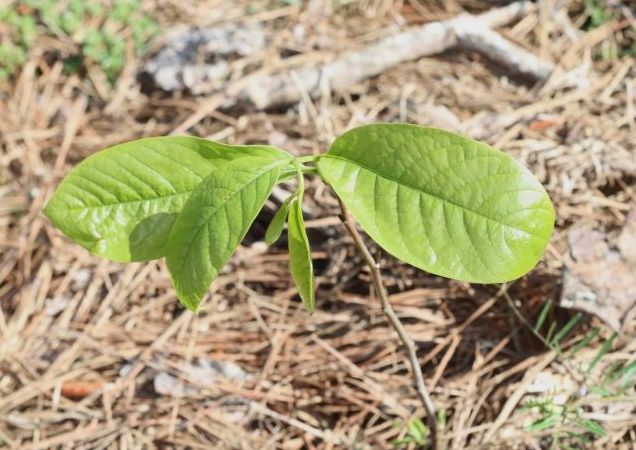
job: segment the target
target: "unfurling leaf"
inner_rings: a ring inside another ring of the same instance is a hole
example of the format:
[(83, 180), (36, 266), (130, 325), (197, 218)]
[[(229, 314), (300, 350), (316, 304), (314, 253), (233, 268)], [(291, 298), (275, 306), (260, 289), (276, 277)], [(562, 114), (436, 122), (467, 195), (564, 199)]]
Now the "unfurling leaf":
[(364, 230), (388, 252), (408, 263), (432, 273), (464, 281), (487, 283), (503, 282), (520, 277), (534, 267), (543, 253), (553, 229), (554, 211), (547, 193), (529, 171), (506, 154), (485, 144), (442, 130), (404, 124), (375, 124), (353, 129), (336, 139), (326, 155), (318, 160), (318, 172), (334, 189)]
[(299, 294), (305, 306), (309, 312), (313, 313), (315, 309), (315, 302), (314, 279), (313, 268), (309, 243), (303, 219), (301, 202), (302, 196), (300, 198), (294, 199), (289, 210), (288, 227), (288, 244), (290, 259), (290, 270)]
[(265, 237), (265, 241), (268, 246), (270, 246), (276, 242), (280, 238), (285, 222), (287, 218), (290, 207), (291, 202), (294, 198), (294, 194), (285, 200), (279, 208), (270, 223), (266, 231)]
[(216, 167), (198, 186), (187, 201), (172, 228), (167, 246), (166, 259), (178, 297), (187, 308), (196, 311), (211, 282), (216, 276), (244, 237), (278, 179), (281, 166), (289, 162), (290, 157), (287, 153), (271, 148), (263, 148), (258, 156), (252, 155), (248, 158), (241, 158)]

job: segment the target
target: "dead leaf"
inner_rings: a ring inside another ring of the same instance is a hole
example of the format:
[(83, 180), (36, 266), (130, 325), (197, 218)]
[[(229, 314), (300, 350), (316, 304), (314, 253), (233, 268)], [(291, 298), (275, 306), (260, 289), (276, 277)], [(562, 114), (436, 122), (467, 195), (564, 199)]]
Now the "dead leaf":
[(624, 226), (615, 249), (612, 247), (606, 234), (598, 230), (583, 226), (572, 229), (569, 234), (569, 243), (572, 262), (568, 265), (564, 274), (561, 306), (581, 310), (597, 316), (616, 331), (622, 331), (625, 325), (636, 315), (636, 212), (633, 208)]

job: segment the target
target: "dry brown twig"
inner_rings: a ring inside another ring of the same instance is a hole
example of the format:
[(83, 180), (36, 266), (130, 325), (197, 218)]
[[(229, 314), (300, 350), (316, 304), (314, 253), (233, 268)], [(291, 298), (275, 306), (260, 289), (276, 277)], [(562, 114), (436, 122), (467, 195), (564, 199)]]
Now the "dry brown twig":
[[(319, 96), (326, 85), (338, 92), (362, 80), (382, 73), (395, 65), (427, 56), (438, 54), (455, 47), (470, 50), (476, 50), (504, 66), (512, 73), (540, 80), (548, 78), (554, 66), (521, 47), (505, 39), (491, 28), (504, 25), (522, 17), (537, 7), (529, 1), (522, 1), (479, 15), (461, 15), (452, 19), (430, 23), (399, 33), (394, 33), (359, 51), (347, 52), (322, 66), (309, 65), (292, 71), (256, 76), (245, 85), (241, 84), (228, 90), (230, 98), (246, 101), (261, 109), (280, 104), (288, 104), (299, 100), (304, 91), (311, 96)], [(292, 73), (296, 74), (296, 82)]]
[(256, 73), (233, 82), (223, 88), (220, 93), (209, 98), (186, 120), (173, 130), (172, 134), (184, 133), (219, 107), (229, 108), (241, 102), (246, 102), (261, 110), (274, 106), (293, 103), (301, 100), (304, 96), (317, 97), (329, 90), (340, 92), (364, 79), (376, 76), (399, 64), (428, 56), (436, 55), (453, 48), (479, 52), (505, 67), (510, 73), (541, 81), (551, 74), (554, 67), (552, 63), (543, 60), (527, 50), (509, 41), (492, 29), (520, 19), (535, 9), (536, 5), (529, 1), (521, 1), (478, 15), (463, 14), (448, 20), (433, 22), (398, 33), (393, 33), (360, 50), (348, 52), (335, 56), (333, 60), (318, 66), (315, 61), (304, 66), (291, 68), (287, 66), (273, 73)]
[(439, 449), (439, 429), (436, 416), (436, 410), (425, 383), (420, 365), (417, 358), (416, 349), (413, 341), (409, 336), (400, 320), (393, 309), (383, 283), (379, 264), (374, 259), (357, 229), (354, 221), (348, 210), (342, 201), (338, 199), (343, 224), (352, 238), (357, 249), (360, 253), (370, 270), (374, 289), (381, 303), (382, 310), (391, 325), (397, 333), (406, 352), (412, 369), (415, 386), (422, 404), (426, 412), (427, 423), (430, 433), (431, 450)]

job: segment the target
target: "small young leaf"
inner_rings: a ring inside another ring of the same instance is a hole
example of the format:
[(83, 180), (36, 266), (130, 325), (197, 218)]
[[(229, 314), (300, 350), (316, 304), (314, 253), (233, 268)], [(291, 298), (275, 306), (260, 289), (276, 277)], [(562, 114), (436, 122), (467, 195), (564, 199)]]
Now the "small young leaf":
[(577, 424), (587, 431), (601, 437), (606, 436), (606, 432), (602, 426), (598, 422), (588, 419), (583, 418), (579, 418), (576, 422)]
[(213, 169), (234, 160), (271, 151), (271, 147), (259, 146), (230, 146), (192, 137), (160, 137), (142, 139), (114, 146), (98, 152), (84, 160), (69, 173), (56, 189), (44, 212), (62, 232), (94, 254), (120, 262), (153, 260), (164, 256), (166, 244), (173, 222), (194, 189)]
[(437, 415), (438, 425), (441, 430), (445, 429), (446, 427), (447, 416), (447, 412), (445, 408), (440, 408), (438, 411)]
[(485, 144), (442, 130), (405, 124), (375, 124), (356, 128), (337, 138), (328, 151), (317, 163), (319, 174), (336, 192), (365, 231), (387, 251), (405, 262), (432, 273), (464, 281), (484, 283), (498, 283), (518, 278), (533, 268), (542, 255), (553, 230), (555, 216), (552, 204), (545, 190), (529, 171), (508, 155)]
[(279, 208), (270, 223), (266, 231), (265, 237), (265, 241), (268, 246), (270, 246), (276, 242), (280, 238), (290, 208), (290, 204), (292, 200), (293, 195), (285, 200)]
[(196, 311), (211, 282), (216, 276), (244, 237), (277, 181), (281, 166), (289, 162), (289, 155), (279, 150), (270, 149), (262, 151), (260, 156), (241, 158), (218, 167), (198, 186), (184, 206), (172, 228), (167, 246), (166, 261), (178, 296), (183, 305), (192, 310)]
[(301, 198), (296, 198), (292, 203), (289, 213), (288, 224), (288, 245), (290, 257), (290, 270), (299, 294), (309, 312), (313, 314), (315, 307), (314, 276), (309, 243), (305, 228), (302, 212)]
[(425, 425), (423, 424), (421, 420), (416, 418), (410, 421), (408, 425), (408, 431), (410, 435), (418, 445), (423, 445), (426, 443), (427, 435), (428, 437), (429, 432)]
[(537, 420), (528, 426), (527, 427), (527, 431), (535, 432), (552, 428), (558, 424), (562, 419), (561, 413), (555, 413)]

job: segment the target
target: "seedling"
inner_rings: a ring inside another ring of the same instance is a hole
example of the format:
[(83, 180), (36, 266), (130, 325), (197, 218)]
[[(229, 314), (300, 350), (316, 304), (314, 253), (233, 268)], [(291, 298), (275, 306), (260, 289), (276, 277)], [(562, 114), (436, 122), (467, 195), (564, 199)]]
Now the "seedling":
[[(500, 283), (521, 277), (535, 266), (543, 253), (554, 227), (554, 210), (546, 191), (527, 169), (506, 154), (490, 146), (443, 130), (406, 124), (372, 124), (353, 129), (336, 139), (325, 154), (298, 158), (282, 150), (262, 145), (234, 146), (192, 137), (163, 137), (142, 139), (114, 146), (90, 156), (71, 171), (58, 186), (44, 212), (61, 231), (95, 255), (122, 262), (165, 259), (179, 300), (187, 308), (196, 312), (211, 283), (238, 246), (276, 184), (296, 177), (297, 191), (281, 206), (266, 234), (267, 243), (275, 243), (287, 221), (291, 273), (301, 298), (310, 313), (315, 310), (314, 279), (310, 250), (302, 215), (304, 176), (316, 174), (333, 189), (340, 202), (345, 225), (372, 272), (375, 290), (389, 319), (405, 345), (415, 375), (417, 388), (430, 420), (434, 421), (434, 410), (423, 381), (413, 345), (390, 306), (381, 282), (379, 270), (357, 231), (351, 216), (388, 253), (422, 270), (453, 279), (479, 283)], [(435, 434), (435, 424), (429, 422), (432, 440)]]
[(266, 234), (270, 245), (277, 239), (287, 218), (289, 234), (290, 267), (300, 295), (309, 311), (315, 308), (311, 260), (301, 209), (306, 173), (317, 173), (335, 192), (361, 226), (388, 253), (423, 270), (453, 279), (481, 283), (498, 283), (518, 278), (533, 268), (541, 256), (553, 229), (554, 211), (547, 193), (530, 172), (509, 156), (489, 146), (443, 130), (404, 124), (373, 124), (354, 129), (337, 138), (325, 155), (297, 158), (280, 149), (263, 145), (233, 146), (193, 137), (169, 137), (147, 138), (118, 145), (93, 154), (71, 171), (56, 189), (44, 212), (63, 233), (96, 255), (120, 262), (143, 261), (165, 258), (181, 303), (196, 312), (212, 281), (236, 249), (277, 183), (295, 177), (299, 180), (296, 192), (283, 204)]

